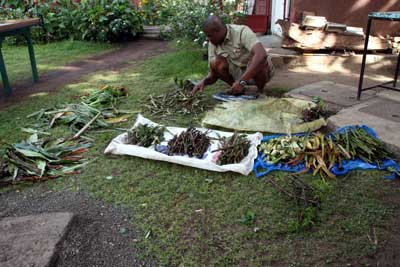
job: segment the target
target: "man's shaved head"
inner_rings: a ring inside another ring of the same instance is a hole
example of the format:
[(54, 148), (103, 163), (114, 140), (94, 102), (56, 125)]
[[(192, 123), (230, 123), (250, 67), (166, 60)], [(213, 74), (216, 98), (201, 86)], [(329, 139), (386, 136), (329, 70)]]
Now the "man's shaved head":
[(226, 25), (222, 22), (220, 18), (214, 15), (210, 15), (205, 21), (203, 24), (203, 30), (207, 37), (210, 42), (215, 45), (218, 45), (222, 43), (226, 37), (227, 29)]
[(216, 30), (216, 29), (225, 28), (225, 24), (222, 22), (220, 18), (214, 15), (209, 15), (205, 21), (204, 21), (203, 25), (203, 29)]

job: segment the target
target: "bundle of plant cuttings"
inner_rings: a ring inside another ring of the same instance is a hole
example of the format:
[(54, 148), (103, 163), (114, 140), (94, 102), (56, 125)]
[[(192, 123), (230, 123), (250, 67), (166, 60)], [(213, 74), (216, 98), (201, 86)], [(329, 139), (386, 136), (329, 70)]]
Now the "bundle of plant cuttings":
[(324, 102), (321, 98), (317, 97), (312, 99), (314, 100), (312, 101), (316, 104), (315, 106), (306, 108), (302, 113), (302, 118), (304, 122), (309, 122), (320, 119), (321, 118), (328, 118), (331, 114), (332, 116), (333, 112), (327, 110)]
[(248, 155), (251, 143), (247, 138), (246, 135), (235, 133), (230, 137), (224, 137), (220, 139), (220, 143), (218, 149), (211, 152), (219, 152), (218, 158), (216, 163), (219, 165), (234, 164), (239, 163)]
[(0, 161), (0, 183), (14, 183), (22, 181), (39, 181), (62, 176), (74, 173), (89, 162), (84, 159), (82, 154), (87, 151), (91, 145), (90, 143), (77, 140), (73, 141), (69, 140), (64, 140), (39, 139), (35, 133), (27, 140), (23, 142), (14, 144), (5, 144), (4, 154)]
[(304, 138), (296, 136), (281, 136), (283, 137), (273, 138), (267, 142), (263, 143), (259, 146), (259, 151), (265, 155), (265, 160), (269, 163), (275, 164), (279, 162), (288, 162), (289, 160), (294, 158), (304, 151)]
[(145, 108), (151, 115), (159, 117), (164, 117), (173, 116), (177, 114), (186, 115), (193, 114), (191, 115), (196, 115), (203, 112), (207, 107), (202, 95), (198, 94), (192, 95), (191, 89), (195, 86), (191, 81), (187, 80), (185, 81), (175, 81), (177, 85), (174, 91), (168, 92), (157, 96), (151, 95), (149, 97), (144, 105)]
[(318, 174), (333, 178), (336, 176), (329, 170), (337, 164), (340, 169), (344, 160), (351, 160), (359, 158), (366, 162), (380, 164), (383, 160), (391, 157), (391, 154), (387, 151), (383, 142), (373, 137), (364, 129), (360, 127), (350, 128), (341, 133), (326, 136), (321, 133), (314, 133), (301, 136), (285, 136), (274, 138), (259, 146), (259, 151), (263, 153), (267, 162), (273, 164), (283, 163), (291, 165), (296, 165), (303, 162), (305, 163), (305, 171), (312, 169), (314, 175)]
[(338, 133), (333, 136), (335, 142), (341, 149), (346, 151), (351, 159), (359, 158), (366, 162), (371, 163), (381, 164), (382, 160), (391, 158), (392, 154), (387, 150), (385, 144), (381, 141), (375, 138), (369, 134), (366, 130), (358, 126), (354, 128), (349, 128), (342, 133)]
[(168, 141), (168, 155), (187, 155), (191, 157), (203, 158), (204, 153), (205, 153), (210, 145), (210, 139), (207, 134), (207, 132), (204, 133), (200, 131), (193, 127), (189, 127), (186, 131), (181, 132), (179, 135), (175, 135), (173, 138)]
[(125, 97), (129, 94), (127, 88), (120, 86), (114, 86), (106, 85), (95, 91), (87, 95), (85, 95), (81, 97), (84, 103), (85, 103), (93, 107), (94, 107), (98, 108), (106, 106), (112, 106), (116, 105), (118, 101), (121, 97)]
[(117, 99), (126, 95), (126, 88), (112, 87), (108, 86), (88, 95), (83, 102), (79, 103), (64, 104), (54, 108), (46, 109), (42, 109), (29, 115), (28, 117), (36, 117), (40, 128), (51, 128), (56, 125), (69, 125), (74, 131), (86, 126), (91, 129), (98, 128), (106, 128), (111, 124), (126, 121), (129, 116), (131, 116), (132, 112), (123, 110), (116, 109), (114, 105)]
[(296, 163), (300, 160), (304, 159), (306, 166), (305, 172), (311, 169), (313, 170), (313, 175), (319, 174), (322, 176), (327, 176), (331, 178), (335, 178), (335, 175), (330, 171), (333, 166), (337, 164), (341, 167), (343, 159), (350, 159), (346, 151), (341, 149), (334, 142), (331, 137), (327, 137), (321, 133), (313, 133), (315, 134), (305, 136), (305, 150), (303, 154), (292, 163)]
[(272, 139), (261, 145), (259, 151), (263, 153), (266, 161), (272, 164), (282, 163), (292, 165), (296, 165), (305, 161), (305, 172), (306, 172), (313, 168), (313, 175), (319, 174), (322, 176), (327, 176), (333, 178), (336, 176), (329, 170), (337, 163), (341, 166), (343, 158), (348, 158), (346, 152), (341, 150), (333, 141), (332, 138), (327, 138), (321, 133), (313, 133), (313, 134), (302, 136), (284, 136)]
[(152, 145), (156, 145), (161, 143), (164, 139), (164, 133), (166, 128), (163, 126), (153, 126), (145, 124), (141, 124), (136, 127), (128, 131), (126, 142), (127, 144), (131, 144), (145, 147), (149, 147)]

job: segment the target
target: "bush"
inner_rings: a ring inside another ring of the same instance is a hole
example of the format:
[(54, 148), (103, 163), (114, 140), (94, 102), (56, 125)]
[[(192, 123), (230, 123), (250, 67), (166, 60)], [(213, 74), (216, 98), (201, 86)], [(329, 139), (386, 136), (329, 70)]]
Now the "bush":
[(40, 42), (46, 42), (66, 39), (69, 38), (74, 30), (72, 27), (72, 22), (77, 9), (77, 5), (72, 3), (69, 1), (63, 1), (59, 4), (47, 3), (43, 3), (36, 6), (30, 8), (27, 15), (33, 17), (39, 15), (43, 16), (44, 24), (44, 28), (35, 28), (32, 33), (33, 39)]
[[(27, 1), (19, 0), (0, 0), (0, 8), (12, 8), (14, 9), (19, 8), (24, 9), (28, 5)], [(33, 2), (32, 0), (31, 2)]]
[(115, 0), (105, 4), (104, 2), (98, 3), (98, 1), (88, 1), (80, 5), (79, 14), (75, 14), (79, 18), (73, 23), (73, 27), (77, 29), (77, 37), (74, 33), (74, 38), (78, 39), (103, 42), (108, 41), (122, 41), (130, 39), (138, 35), (138, 33), (142, 32), (142, 19), (138, 11), (137, 11), (129, 0)]
[(206, 37), (202, 30), (202, 24), (207, 17), (212, 14), (216, 14), (226, 23), (241, 23), (245, 15), (244, 13), (237, 11), (238, 2), (244, 2), (240, 0), (234, 1), (224, 1), (224, 7), (222, 11), (218, 4), (213, 3), (214, 1), (210, 1), (208, 3), (199, 2), (188, 0), (181, 0), (179, 1), (171, 1), (168, 6), (168, 13), (173, 15), (168, 16), (165, 20), (165, 24), (168, 24), (173, 30), (167, 35), (172, 38), (186, 38), (191, 40), (198, 44), (202, 45), (206, 45)]
[(142, 30), (142, 17), (133, 5), (130, 0), (83, 0), (79, 3), (69, 0), (58, 0), (57, 2), (49, 1), (35, 5), (11, 9), (1, 9), (0, 15), (0, 19), (11, 19), (33, 17), (39, 14), (43, 16), (45, 25), (44, 28), (35, 28), (32, 33), (33, 39), (40, 42), (46, 42), (60, 40), (69, 38), (77, 40), (84, 40), (102, 42), (110, 42), (123, 41), (131, 39), (138, 35)]
[(172, 0), (140, 0), (140, 8), (141, 14), (144, 20), (145, 25), (162, 25), (168, 23), (168, 19), (176, 15), (176, 6), (182, 1)]

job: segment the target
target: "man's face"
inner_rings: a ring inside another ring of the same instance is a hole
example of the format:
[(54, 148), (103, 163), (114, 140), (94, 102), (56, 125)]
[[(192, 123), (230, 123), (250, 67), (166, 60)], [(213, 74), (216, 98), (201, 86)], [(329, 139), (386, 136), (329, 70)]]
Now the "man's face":
[(204, 28), (204, 32), (210, 42), (214, 45), (219, 45), (224, 41), (226, 34), (225, 30), (223, 27), (220, 27), (216, 28)]

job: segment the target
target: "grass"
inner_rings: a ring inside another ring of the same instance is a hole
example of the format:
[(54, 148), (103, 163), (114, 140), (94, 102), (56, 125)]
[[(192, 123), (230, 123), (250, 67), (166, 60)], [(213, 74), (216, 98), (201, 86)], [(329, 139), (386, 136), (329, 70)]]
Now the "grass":
[[(138, 256), (141, 260), (152, 259), (162, 266), (345, 266), (354, 262), (363, 263), (364, 257), (375, 253), (388, 238), (389, 220), (398, 206), (400, 189), (393, 183), (382, 180), (383, 172), (354, 172), (337, 180), (324, 182), (316, 177), (302, 176), (317, 187), (323, 201), (317, 217), (312, 220), (313, 226), (308, 230), (293, 232), (293, 224), (297, 223), (297, 208), (293, 202), (286, 199), (270, 186), (265, 179), (277, 179), (284, 182), (286, 173), (277, 172), (259, 180), (254, 175), (244, 176), (233, 173), (217, 173), (166, 163), (125, 156), (107, 156), (102, 153), (117, 131), (90, 135), (97, 141), (87, 157), (98, 159), (86, 168), (81, 175), (47, 182), (50, 187), (59, 189), (66, 187), (72, 190), (85, 190), (95, 197), (114, 204), (124, 206), (134, 211), (133, 227), (139, 231), (138, 241), (133, 244), (142, 251)], [(25, 137), (17, 128), (32, 121), (25, 118), (28, 114), (44, 107), (49, 107), (58, 103), (76, 101), (74, 97), (101, 84), (123, 84), (129, 88), (129, 96), (120, 108), (135, 110), (141, 109), (141, 103), (149, 94), (165, 92), (171, 89), (175, 75), (181, 78), (200, 78), (207, 72), (207, 63), (201, 60), (201, 51), (185, 48), (147, 60), (138, 66), (127, 68), (120, 72), (100, 72), (87, 77), (85, 82), (68, 86), (54, 95), (36, 95), (22, 105), (17, 105), (0, 112), (1, 129), (0, 138), (13, 142)], [(162, 124), (186, 127), (190, 122), (199, 125), (199, 119), (188, 116), (181, 116), (173, 120), (157, 121)], [(221, 83), (206, 90), (206, 94), (212, 105), (211, 94), (224, 87)], [(55, 135), (69, 135), (68, 128), (55, 128)], [(377, 231), (378, 246), (371, 239), (373, 229)], [(133, 120), (118, 127), (128, 127), (133, 124)], [(27, 186), (6, 188), (6, 190), (23, 189)], [(145, 117), (156, 120), (144, 112)], [(246, 223), (240, 222), (244, 217)], [(107, 176), (113, 177), (110, 181)]]
[[(106, 52), (110, 51), (115, 48), (115, 45), (100, 43), (96, 43), (68, 40), (59, 42), (46, 44), (40, 44), (34, 45), (35, 55), (39, 75), (52, 70), (56, 70), (66, 64)], [(20, 46), (16, 46), (4, 45), (3, 50), (4, 59), (10, 82), (11, 83), (19, 82), (27, 79), (31, 79), (32, 75), (28, 51), (27, 46), (22, 45)]]

